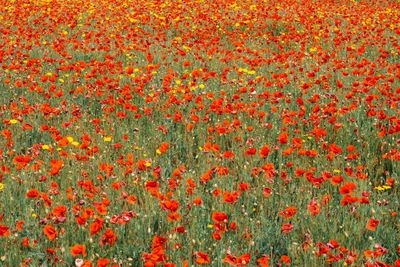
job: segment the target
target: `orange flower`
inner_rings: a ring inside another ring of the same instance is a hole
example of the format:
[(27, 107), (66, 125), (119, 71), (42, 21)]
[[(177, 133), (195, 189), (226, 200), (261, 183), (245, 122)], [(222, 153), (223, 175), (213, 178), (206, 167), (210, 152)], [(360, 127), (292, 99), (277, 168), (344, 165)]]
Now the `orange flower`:
[(159, 154), (163, 154), (168, 151), (168, 150), (170, 146), (168, 143), (162, 143), (159, 148), (157, 152), (159, 152)]
[(200, 197), (198, 197), (193, 200), (193, 204), (196, 206), (200, 206), (202, 203), (202, 198)]
[(346, 194), (341, 201), (341, 205), (344, 206), (350, 205), (359, 201), (358, 197), (353, 197), (351, 196), (352, 195)]
[(331, 180), (332, 185), (338, 186), (336, 185), (338, 185), (344, 181), (343, 176), (333, 176)]
[(127, 197), (127, 202), (130, 204), (137, 204), (137, 200), (136, 196), (132, 195), (131, 195)]
[(90, 260), (85, 260), (82, 266), (80, 267), (93, 267), (93, 266)]
[(297, 212), (297, 208), (293, 207), (289, 207), (287, 208), (281, 212), (277, 213), (280, 214), (278, 215), (283, 217), (286, 218), (290, 218), (294, 216)]
[(31, 156), (25, 156), (19, 155), (15, 157), (14, 157), (13, 161), (17, 166), (16, 165), (17, 170), (21, 170), (22, 169), (32, 160)]
[(228, 192), (224, 192), (224, 202), (231, 203), (236, 203), (238, 199), (239, 195), (239, 193), (235, 191), (235, 192), (232, 193)]
[(282, 233), (285, 234), (292, 232), (293, 228), (293, 225), (291, 224), (283, 224), (281, 228)]
[(224, 222), (228, 220), (228, 216), (223, 212), (213, 212), (212, 216), (212, 220), (216, 223), (220, 223)]
[(168, 214), (167, 219), (167, 220), (171, 222), (174, 221), (181, 221), (181, 216), (178, 214), (180, 213), (172, 212)]
[(195, 261), (197, 265), (198, 264), (200, 265), (209, 264), (211, 262), (209, 257), (208, 254), (201, 252), (197, 252), (196, 255), (197, 257)]
[(65, 217), (67, 212), (67, 210), (65, 206), (64, 205), (60, 205), (60, 206), (55, 207), (52, 214), (54, 215), (52, 216), (61, 217)]
[(107, 267), (109, 265), (110, 261), (109, 259), (105, 258), (101, 258), (97, 260), (97, 267)]
[(260, 151), (260, 155), (262, 158), (266, 158), (270, 152), (270, 149), (268, 145), (266, 145), (262, 147)]
[(282, 263), (283, 263), (287, 266), (289, 266), (291, 262), (291, 260), (289, 256), (285, 255), (281, 256), (281, 259), (280, 259)]
[(76, 256), (82, 255), (84, 257), (88, 256), (87, 255), (86, 250), (86, 246), (81, 244), (77, 244), (75, 245), (71, 248), (70, 253), (73, 257), (78, 257)]
[(271, 189), (266, 187), (266, 188), (263, 189), (263, 195), (266, 197), (270, 197), (272, 192), (272, 190)]
[(269, 258), (268, 256), (264, 256), (264, 257), (258, 259), (257, 262), (259, 265), (259, 267), (269, 267)]
[(18, 221), (16, 224), (16, 228), (19, 232), (20, 231), (24, 230), (24, 221)]
[(345, 184), (341, 187), (339, 191), (340, 191), (340, 194), (350, 194), (356, 187), (357, 186), (353, 183), (347, 183)]
[(264, 165), (263, 164), (262, 168), (265, 172), (265, 177), (268, 179), (270, 179), (274, 177), (275, 175), (275, 167), (273, 163), (268, 163)]
[(9, 228), (9, 227), (0, 224), (0, 237), (4, 236), (8, 236), (10, 235)]
[(26, 238), (23, 238), (21, 243), (23, 247), (29, 247), (30, 246), (29, 241), (30, 243), (30, 239), (28, 237), (24, 237)]
[(308, 209), (312, 216), (318, 215), (320, 212), (320, 206), (315, 199), (312, 199), (308, 205)]
[(101, 245), (105, 245), (107, 244), (111, 246), (115, 244), (115, 243), (118, 239), (114, 232), (109, 228), (107, 228), (100, 242)]
[(44, 233), (50, 241), (52, 241), (56, 238), (57, 234), (57, 232), (55, 228), (51, 225), (46, 225), (43, 231)]
[(101, 204), (99, 205), (97, 205), (96, 208), (97, 212), (101, 215), (106, 215), (107, 213), (107, 207), (105, 205)]
[(26, 195), (27, 198), (38, 198), (39, 196), (39, 194), (38, 190), (34, 189), (31, 189)]
[(376, 227), (379, 225), (380, 221), (372, 218), (372, 219), (369, 220), (366, 226), (367, 229), (371, 231), (375, 231), (374, 232), (376, 231)]
[(164, 210), (168, 210), (172, 212), (176, 212), (178, 210), (179, 206), (179, 202), (175, 200), (166, 200), (161, 203), (161, 205)]
[(91, 235), (95, 235), (96, 234), (101, 230), (103, 226), (104, 220), (100, 218), (97, 218), (90, 226), (90, 231)]
[(231, 151), (226, 151), (223, 153), (223, 157), (227, 159), (231, 159), (235, 157), (235, 154)]
[(58, 141), (58, 146), (60, 147), (64, 147), (68, 145), (69, 143), (69, 141), (67, 137), (64, 137)]
[(278, 138), (278, 142), (281, 144), (287, 144), (288, 142), (288, 136), (289, 136), (287, 132), (284, 132), (280, 134)]
[(223, 260), (223, 262), (225, 262), (229, 264), (229, 265), (238, 266), (245, 266), (249, 264), (251, 257), (252, 256), (248, 253), (239, 257), (233, 256), (228, 254)]
[(64, 163), (62, 160), (57, 160), (53, 159), (53, 161), (52, 159), (50, 163), (51, 165), (51, 169), (49, 173), (52, 176), (54, 176), (58, 174), (62, 167), (63, 167)]

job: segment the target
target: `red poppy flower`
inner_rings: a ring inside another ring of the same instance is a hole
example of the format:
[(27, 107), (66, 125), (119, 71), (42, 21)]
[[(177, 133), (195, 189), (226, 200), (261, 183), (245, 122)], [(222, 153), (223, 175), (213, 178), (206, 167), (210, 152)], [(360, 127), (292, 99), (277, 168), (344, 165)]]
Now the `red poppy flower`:
[(34, 189), (31, 189), (26, 195), (27, 198), (38, 198), (39, 196), (39, 194), (38, 190)]
[(372, 218), (372, 219), (369, 220), (366, 226), (367, 229), (371, 231), (375, 231), (374, 232), (376, 231), (376, 227), (379, 225), (380, 221)]
[(196, 252), (196, 257), (197, 255), (196, 261), (195, 259), (196, 264), (203, 265), (212, 263), (211, 262), (211, 261), (208, 255), (208, 254), (201, 252)]
[(282, 233), (285, 234), (292, 232), (293, 228), (293, 225), (291, 224), (283, 224), (281, 228)]
[(297, 208), (293, 207), (289, 207), (284, 210), (278, 213), (278, 215), (288, 219), (289, 218), (293, 217), (297, 212)]
[(57, 236), (57, 232), (55, 228), (51, 225), (46, 225), (43, 231), (44, 233), (50, 241), (53, 241)]
[(349, 182), (351, 183), (347, 183), (342, 186), (339, 191), (341, 195), (342, 194), (349, 194), (356, 188), (356, 184)]
[(281, 256), (281, 257), (280, 261), (286, 265), (287, 266), (289, 266), (291, 262), (291, 260), (289, 256), (285, 255)]
[(0, 224), (0, 237), (4, 236), (8, 236), (10, 235), (9, 228), (9, 227)]
[(82, 244), (77, 244), (75, 245), (71, 248), (70, 253), (72, 256), (76, 257), (80, 255), (83, 255), (81, 256), (86, 257), (87, 255), (86, 250), (86, 246)]
[(269, 267), (269, 258), (268, 256), (264, 256), (264, 257), (257, 259), (257, 263), (259, 264), (259, 267)]
[(262, 147), (260, 151), (260, 155), (262, 158), (266, 158), (269, 154), (270, 153), (270, 149), (268, 145), (266, 145)]
[(223, 212), (213, 212), (212, 215), (212, 220), (216, 223), (222, 223), (228, 220), (228, 216)]

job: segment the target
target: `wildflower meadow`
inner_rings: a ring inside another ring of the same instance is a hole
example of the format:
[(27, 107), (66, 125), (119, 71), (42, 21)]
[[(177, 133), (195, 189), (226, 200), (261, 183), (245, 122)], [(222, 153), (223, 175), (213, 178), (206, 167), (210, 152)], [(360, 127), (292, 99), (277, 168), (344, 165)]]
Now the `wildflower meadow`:
[(0, 266), (52, 266), (101, 267), (132, 266), (137, 267), (250, 266), (333, 266), (400, 267), (399, 177), (400, 173), (400, 1), (270, 0), (145, 0), (0, 0)]

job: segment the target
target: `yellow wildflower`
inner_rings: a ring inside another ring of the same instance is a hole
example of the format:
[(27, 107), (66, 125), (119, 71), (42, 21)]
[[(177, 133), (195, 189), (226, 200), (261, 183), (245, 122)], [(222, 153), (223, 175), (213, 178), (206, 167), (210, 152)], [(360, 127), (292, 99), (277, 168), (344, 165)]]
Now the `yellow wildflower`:
[(42, 144), (42, 149), (45, 150), (49, 150), (50, 148), (48, 145), (44, 144), (43, 146)]
[(80, 145), (80, 143), (76, 141), (74, 141), (70, 143), (72, 144), (72, 145), (76, 147)]

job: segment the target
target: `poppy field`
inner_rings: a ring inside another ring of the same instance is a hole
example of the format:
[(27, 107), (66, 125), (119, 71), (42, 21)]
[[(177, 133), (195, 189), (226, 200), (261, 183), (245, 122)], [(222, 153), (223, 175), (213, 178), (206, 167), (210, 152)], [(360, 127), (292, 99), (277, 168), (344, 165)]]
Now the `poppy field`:
[(271, 0), (176, 1), (142, 0), (0, 0), (0, 266), (178, 266), (400, 266), (399, 178), (400, 174), (400, 3), (395, 1)]

